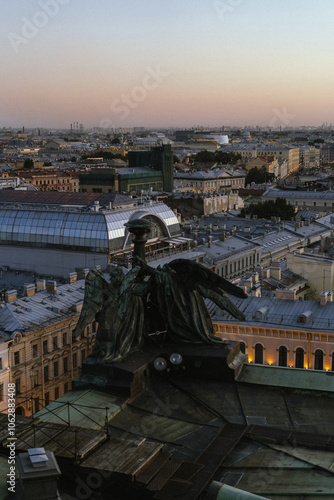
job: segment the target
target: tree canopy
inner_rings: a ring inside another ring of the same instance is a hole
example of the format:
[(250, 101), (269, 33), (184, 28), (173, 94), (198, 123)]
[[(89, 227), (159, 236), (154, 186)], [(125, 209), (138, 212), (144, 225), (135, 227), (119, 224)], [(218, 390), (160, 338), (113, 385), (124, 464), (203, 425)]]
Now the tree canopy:
[(283, 220), (291, 220), (295, 215), (295, 210), (293, 206), (287, 203), (284, 198), (277, 198), (275, 201), (271, 200), (267, 200), (263, 202), (256, 203), (252, 203), (248, 206), (242, 209), (241, 210), (240, 217), (245, 217), (246, 214), (256, 215), (261, 218), (270, 219), (272, 216), (279, 217)]
[(34, 167), (34, 162), (31, 158), (27, 158), (24, 162), (23, 168), (26, 169), (33, 169)]
[(269, 173), (266, 169), (264, 165), (261, 169), (255, 167), (248, 171), (248, 172), (245, 179), (245, 184), (248, 185), (254, 182), (256, 184), (261, 184), (269, 182), (275, 179), (275, 175), (273, 173)]
[(191, 156), (191, 161), (196, 162), (207, 163), (212, 162), (217, 163), (221, 163), (225, 164), (230, 163), (235, 164), (238, 160), (242, 158), (240, 154), (231, 153), (220, 151), (210, 152), (206, 150), (205, 151), (201, 151), (195, 155)]

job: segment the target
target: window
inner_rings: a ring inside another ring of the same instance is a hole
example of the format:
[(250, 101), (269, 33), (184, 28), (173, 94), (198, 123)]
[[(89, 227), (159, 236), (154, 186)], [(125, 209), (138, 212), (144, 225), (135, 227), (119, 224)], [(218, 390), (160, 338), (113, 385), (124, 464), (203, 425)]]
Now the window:
[(19, 351), (18, 351), (14, 353), (14, 365), (18, 365), (20, 362), (20, 356)]
[(54, 361), (53, 369), (54, 373), (54, 377), (57, 377), (59, 374), (58, 365), (58, 361), (56, 361), (55, 363)]
[(37, 344), (34, 344), (32, 347), (33, 358), (36, 358), (38, 355), (38, 348)]
[(304, 368), (304, 350), (301, 348), (297, 348), (295, 356), (295, 367), (298, 368)]
[(73, 369), (77, 368), (77, 353), (74, 353), (72, 357), (72, 359)]
[(40, 408), (39, 399), (39, 397), (35, 397), (37, 398), (34, 398), (34, 413), (38, 412)]
[(68, 392), (68, 383), (65, 383), (64, 386), (64, 394)]
[(287, 367), (287, 348), (284, 346), (280, 346), (279, 349), (279, 358), (278, 365), (280, 366)]
[(49, 392), (46, 392), (45, 395), (45, 406), (48, 406), (50, 402)]
[(68, 358), (66, 357), (67, 358), (63, 358), (63, 372), (66, 373), (68, 372)]
[(44, 368), (44, 382), (48, 382), (49, 380), (49, 370), (48, 368), (50, 367), (46, 366)]
[(15, 388), (16, 394), (20, 394), (21, 393), (20, 380), (21, 379), (16, 379), (15, 382)]
[(263, 346), (260, 344), (256, 344), (255, 347), (255, 363), (259, 364), (263, 364)]
[(66, 346), (67, 344), (67, 334), (66, 332), (62, 334), (62, 340), (63, 346)]
[(1, 357), (0, 359), (0, 370), (4, 369), (3, 368), (3, 361)]
[(55, 399), (56, 401), (59, 397), (59, 389), (57, 386), (55, 389)]
[(85, 349), (84, 348), (81, 352), (81, 362), (83, 363), (86, 357)]
[(2, 382), (0, 385), (0, 402), (3, 402), (4, 400), (4, 385)]
[(314, 368), (316, 370), (323, 370), (323, 351), (321, 350), (317, 350), (315, 351)]
[(46, 355), (48, 353), (48, 349), (47, 340), (46, 340), (44, 341), (43, 342), (43, 355)]
[(332, 371), (334, 371), (334, 351), (332, 354)]
[(57, 350), (58, 348), (58, 341), (57, 337), (53, 337), (53, 350)]

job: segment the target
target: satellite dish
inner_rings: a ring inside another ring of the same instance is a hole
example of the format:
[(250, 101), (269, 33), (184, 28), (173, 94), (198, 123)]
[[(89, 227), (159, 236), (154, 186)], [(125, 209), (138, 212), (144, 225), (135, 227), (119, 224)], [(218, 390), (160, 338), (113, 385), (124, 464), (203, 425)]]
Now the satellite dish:
[(166, 369), (167, 365), (167, 363), (165, 359), (161, 357), (160, 357), (156, 359), (153, 364), (155, 369), (158, 371), (162, 371)]
[(169, 359), (170, 361), (173, 365), (178, 365), (182, 363), (183, 359), (182, 355), (181, 355), (177, 353), (173, 353), (173, 355), (172, 353)]

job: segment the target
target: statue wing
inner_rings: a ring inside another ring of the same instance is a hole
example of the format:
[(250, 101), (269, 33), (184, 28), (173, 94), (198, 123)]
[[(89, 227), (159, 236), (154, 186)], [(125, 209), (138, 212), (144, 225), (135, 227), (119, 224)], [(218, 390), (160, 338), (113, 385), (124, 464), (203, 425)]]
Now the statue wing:
[(94, 320), (96, 315), (101, 309), (104, 301), (108, 293), (109, 284), (100, 270), (93, 269), (89, 272), (85, 281), (85, 296), (80, 316), (77, 325), (73, 332), (73, 337), (80, 335), (83, 330)]
[(200, 285), (198, 287), (201, 294), (203, 296), (210, 299), (217, 305), (222, 309), (227, 311), (234, 317), (241, 321), (245, 321), (245, 316), (224, 292), (220, 289), (213, 290), (211, 289), (205, 288)]
[(182, 259), (178, 259), (169, 263), (168, 266), (177, 272), (177, 278), (185, 282), (194, 289), (197, 288), (202, 296), (210, 299), (221, 308), (226, 310), (232, 315), (238, 319), (243, 321), (245, 319), (244, 315), (235, 305), (230, 299), (227, 294), (228, 293), (240, 298), (247, 298), (247, 296), (243, 290), (202, 265), (193, 261)]
[(240, 298), (247, 298), (247, 294), (239, 287), (233, 284), (229, 281), (215, 273), (201, 264), (196, 262), (184, 259), (177, 259), (168, 263), (169, 267), (176, 271), (178, 278), (182, 280), (189, 280), (189, 285), (194, 287), (199, 283), (204, 289), (215, 290), (219, 289), (222, 291)]
[(121, 319), (125, 319), (124, 318), (126, 314), (127, 310), (128, 299), (133, 292), (137, 295), (134, 291), (136, 284), (136, 280), (141, 267), (134, 267), (125, 275), (120, 288), (119, 297), (119, 314)]

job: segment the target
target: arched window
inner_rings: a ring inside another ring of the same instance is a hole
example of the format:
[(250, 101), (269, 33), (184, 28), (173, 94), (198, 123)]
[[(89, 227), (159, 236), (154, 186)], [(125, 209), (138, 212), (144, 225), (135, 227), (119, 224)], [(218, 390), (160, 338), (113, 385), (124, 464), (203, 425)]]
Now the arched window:
[(246, 346), (244, 342), (240, 342), (240, 351), (245, 354), (246, 348)]
[(288, 366), (287, 365), (287, 348), (284, 346), (280, 346), (279, 349), (279, 356), (278, 365), (284, 367)]
[(319, 349), (315, 351), (314, 365), (314, 369), (317, 370), (323, 370), (323, 351)]
[(25, 411), (23, 407), (20, 406), (16, 408), (15, 411), (16, 415), (23, 415), (23, 416), (25, 415)]
[(255, 347), (255, 363), (258, 364), (263, 364), (263, 346), (260, 344), (256, 344)]
[(295, 358), (295, 367), (298, 368), (304, 368), (304, 350), (301, 348), (297, 348)]

